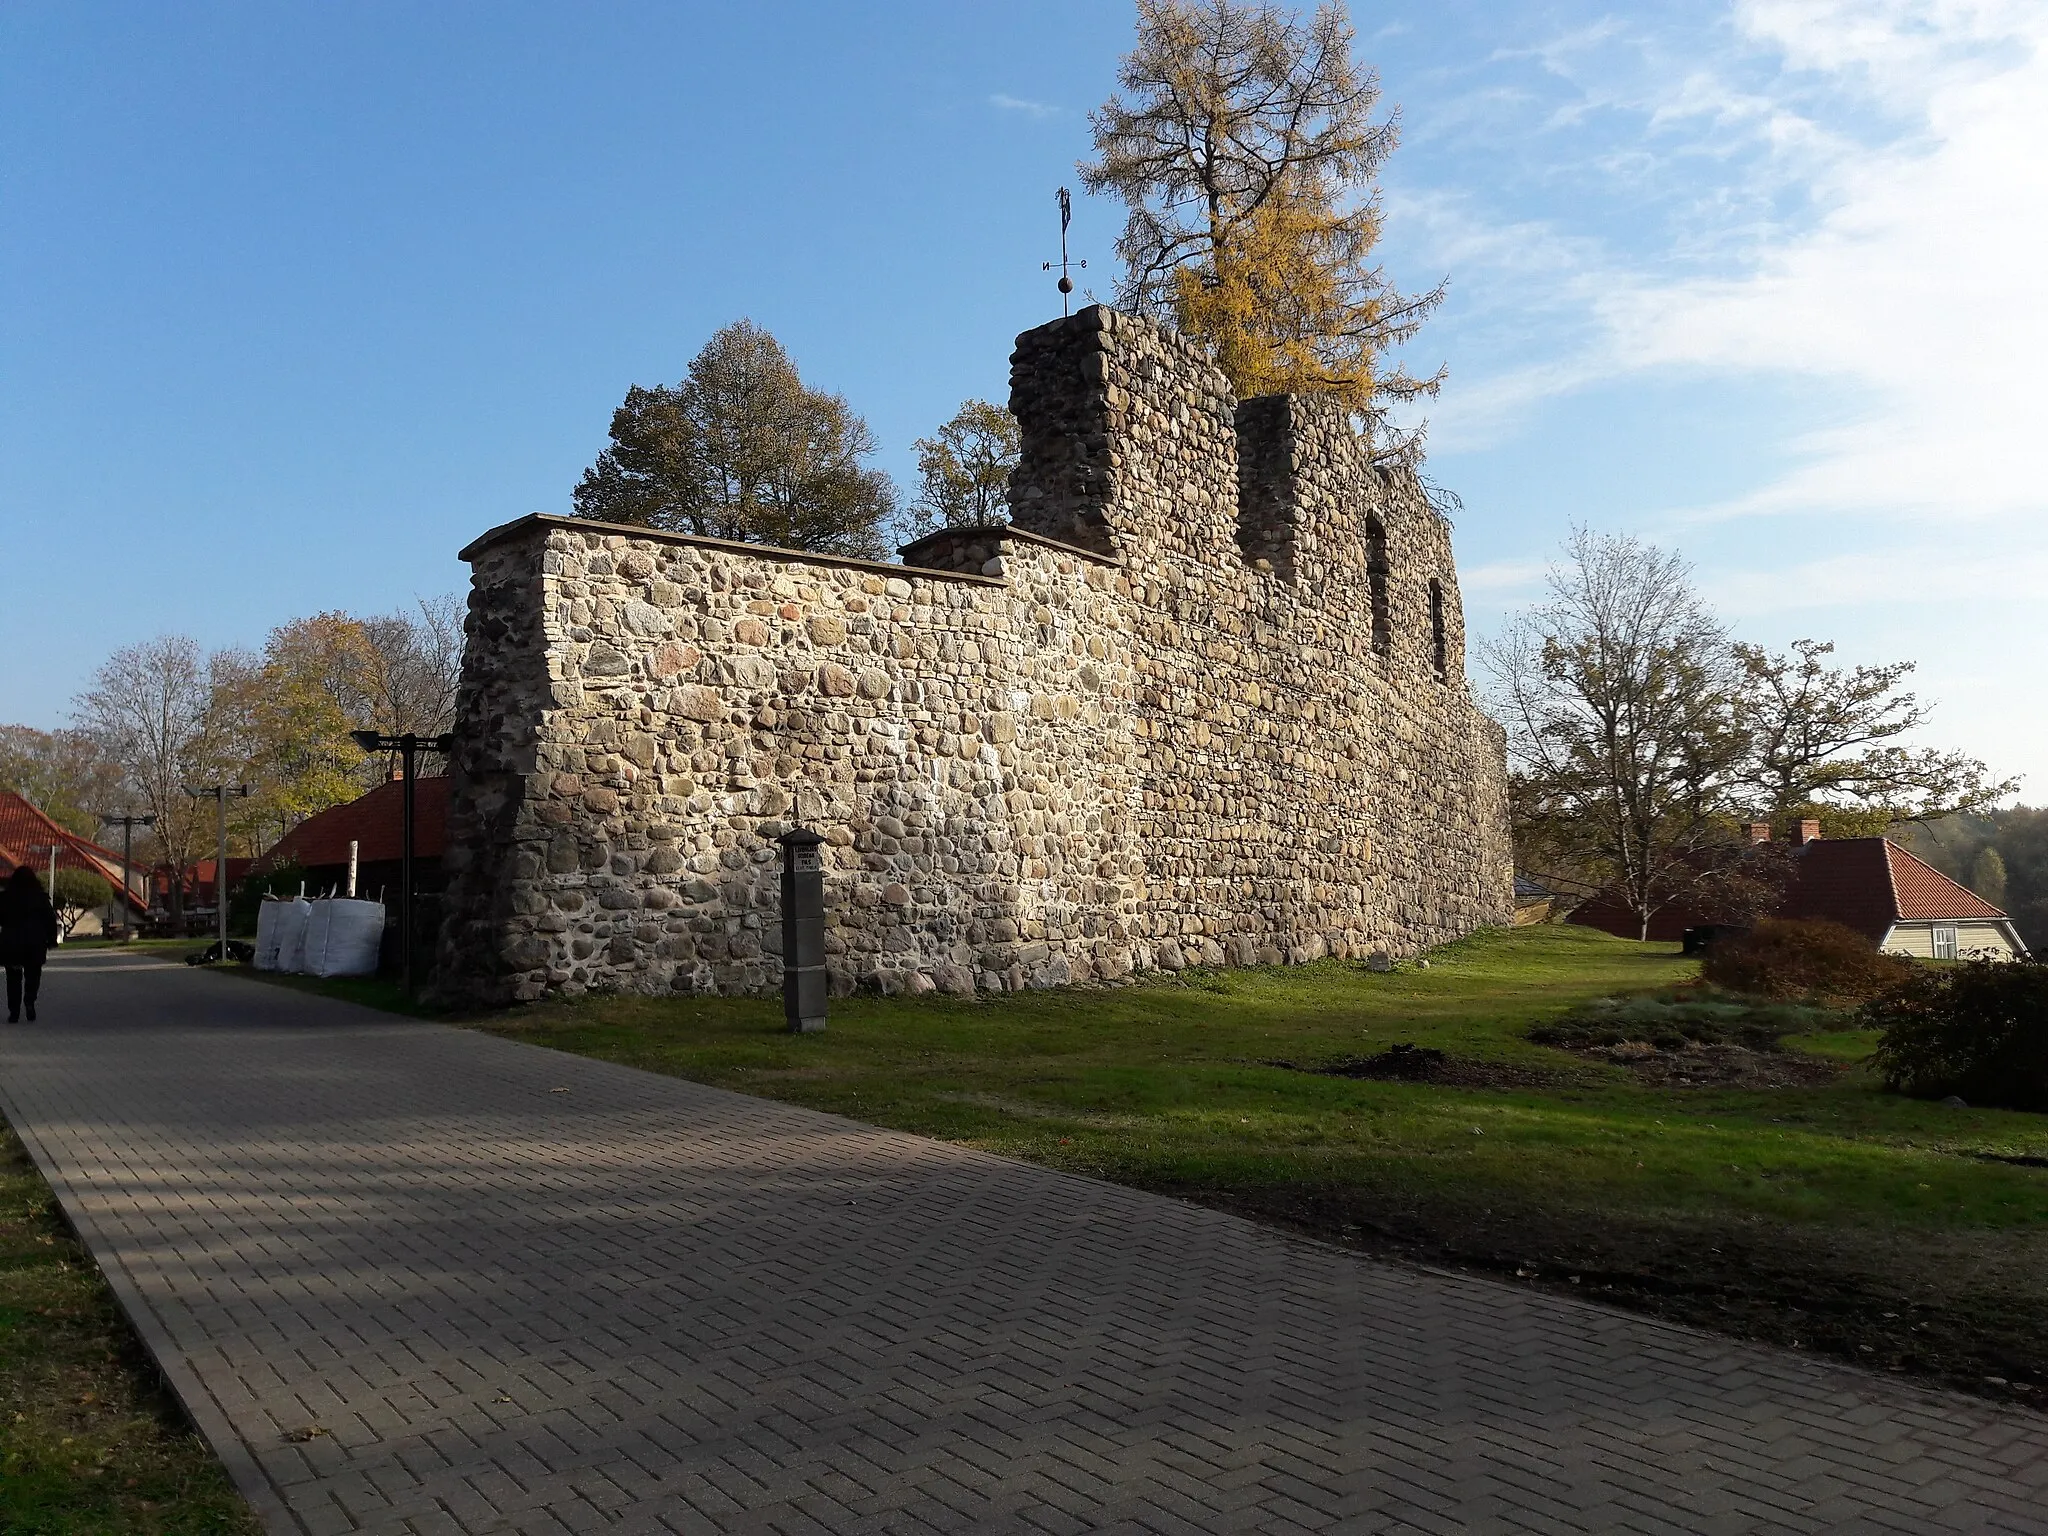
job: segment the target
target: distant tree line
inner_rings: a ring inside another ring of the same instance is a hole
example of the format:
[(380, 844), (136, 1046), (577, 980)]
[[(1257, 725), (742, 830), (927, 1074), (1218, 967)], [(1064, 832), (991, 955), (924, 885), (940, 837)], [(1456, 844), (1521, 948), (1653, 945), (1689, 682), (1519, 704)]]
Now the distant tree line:
[[(185, 794), (186, 787), (223, 782), (251, 785), (251, 797), (230, 801), (230, 846), (237, 856), (259, 852), (309, 815), (357, 796), (387, 775), (387, 763), (366, 757), (348, 736), (355, 728), (435, 736), (451, 725), (462, 650), (461, 600), (448, 596), (420, 602), (414, 611), (364, 617), (329, 611), (273, 628), (260, 652), (231, 648), (208, 652), (189, 636), (170, 634), (117, 650), (96, 669), (90, 686), (72, 703), (73, 726), (55, 731), (0, 725), (0, 787), (20, 793), (72, 832), (107, 843), (103, 818), (120, 814), (151, 814), (156, 823), (136, 838), (136, 861), (168, 864), (179, 878), (214, 851), (213, 806)], [(440, 771), (430, 753), (420, 771)]]
[(2036, 954), (2048, 954), (2048, 807), (2018, 806), (1956, 816), (1901, 831), (1901, 840), (1914, 854), (2008, 912), (2026, 945)]

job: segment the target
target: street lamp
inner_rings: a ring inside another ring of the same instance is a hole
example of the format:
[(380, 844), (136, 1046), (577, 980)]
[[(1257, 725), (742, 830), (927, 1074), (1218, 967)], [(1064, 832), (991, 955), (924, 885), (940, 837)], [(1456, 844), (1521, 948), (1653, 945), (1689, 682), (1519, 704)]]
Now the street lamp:
[[(124, 815), (102, 817), (103, 824), (121, 826), (124, 832), (123, 862), (122, 867), (123, 881), (122, 900), (124, 933), (132, 938), (132, 926), (129, 922), (127, 909), (133, 898), (132, 883), (132, 844), (134, 827), (153, 827), (155, 815)], [(144, 904), (146, 914), (148, 904), (146, 892)]]
[(366, 754), (396, 751), (401, 755), (402, 791), (402, 816), (400, 914), (403, 987), (406, 994), (412, 994), (415, 965), (414, 882), (415, 852), (415, 770), (418, 751), (423, 748), (448, 756), (454, 745), (452, 733), (424, 738), (410, 732), (392, 736), (368, 729), (350, 732), (351, 738)]
[(228, 964), (227, 828), (226, 805), (229, 796), (247, 798), (252, 792), (251, 786), (243, 784), (230, 785), (222, 783), (209, 786), (184, 786), (185, 793), (196, 799), (215, 798), (217, 802), (217, 856), (215, 889), (219, 954), (218, 963)]
[[(57, 909), (57, 881), (59, 858), (63, 845), (54, 843), (47, 846), (50, 857), (49, 863), (48, 892), (53, 911)], [(58, 942), (62, 943), (63, 931), (60, 925), (58, 932)], [(44, 845), (32, 845), (31, 852), (35, 851), (35, 847)]]

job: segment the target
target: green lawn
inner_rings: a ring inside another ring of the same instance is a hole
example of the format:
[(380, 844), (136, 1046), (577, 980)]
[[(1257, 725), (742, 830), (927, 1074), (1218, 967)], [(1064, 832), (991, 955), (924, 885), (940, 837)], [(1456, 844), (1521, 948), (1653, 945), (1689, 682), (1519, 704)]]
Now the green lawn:
[[(1992, 1158), (2048, 1159), (2048, 1116), (1946, 1108), (1885, 1094), (1853, 1064), (1830, 1084), (1746, 1089), (1654, 1087), (1620, 1066), (1527, 1042), (1524, 1030), (1592, 997), (1667, 987), (1693, 975), (1671, 946), (1644, 946), (1565, 926), (1480, 934), (1388, 975), (1343, 962), (1179, 977), (1141, 985), (968, 1000), (863, 997), (836, 1003), (824, 1035), (786, 1035), (776, 999), (581, 998), (471, 1022), (529, 1040), (1196, 1199), (1380, 1252), (1463, 1265), (1991, 1392), (2031, 1395), (2048, 1377), (2048, 1168)], [(1401, 1041), (1436, 1047), (1469, 1064), (1476, 1088), (1360, 1080), (1292, 1069), (1370, 1054)], [(1848, 1065), (1873, 1043), (1851, 1030), (1793, 1038), (1791, 1049)]]
[(23, 1536), (253, 1536), (259, 1526), (202, 1441), (183, 1425), (177, 1407), (159, 1387), (138, 1345), (93, 1264), (56, 1219), (51, 1194), (13, 1137), (0, 1127), (0, 1532)]

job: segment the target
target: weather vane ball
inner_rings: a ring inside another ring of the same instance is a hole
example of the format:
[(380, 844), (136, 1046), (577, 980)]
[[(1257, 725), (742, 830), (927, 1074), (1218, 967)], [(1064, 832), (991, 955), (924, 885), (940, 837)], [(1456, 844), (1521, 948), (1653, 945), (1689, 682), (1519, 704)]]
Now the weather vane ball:
[[(1056, 195), (1061, 217), (1061, 257), (1058, 263), (1061, 273), (1057, 286), (1063, 297), (1063, 315), (1070, 312), (1068, 299), (1075, 287), (1070, 275), (1070, 266), (1086, 270), (1086, 259), (1070, 262), (1067, 249), (1067, 233), (1071, 220), (1071, 199), (1068, 189), (1060, 187)], [(1042, 263), (1041, 271), (1050, 271), (1054, 264), (1049, 261)]]

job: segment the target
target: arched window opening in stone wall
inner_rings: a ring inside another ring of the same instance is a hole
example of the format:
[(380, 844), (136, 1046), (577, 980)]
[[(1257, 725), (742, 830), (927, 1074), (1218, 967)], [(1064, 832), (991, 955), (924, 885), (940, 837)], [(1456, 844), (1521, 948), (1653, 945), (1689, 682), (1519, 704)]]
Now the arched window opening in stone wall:
[(1448, 649), (1443, 587), (1440, 580), (1431, 577), (1429, 589), (1432, 654), (1433, 669), (1438, 680), (1446, 681), (1448, 672)]
[(1374, 650), (1383, 655), (1390, 653), (1392, 644), (1389, 591), (1391, 570), (1387, 550), (1387, 537), (1384, 525), (1376, 515), (1368, 515), (1366, 520), (1367, 566), (1372, 642)]

